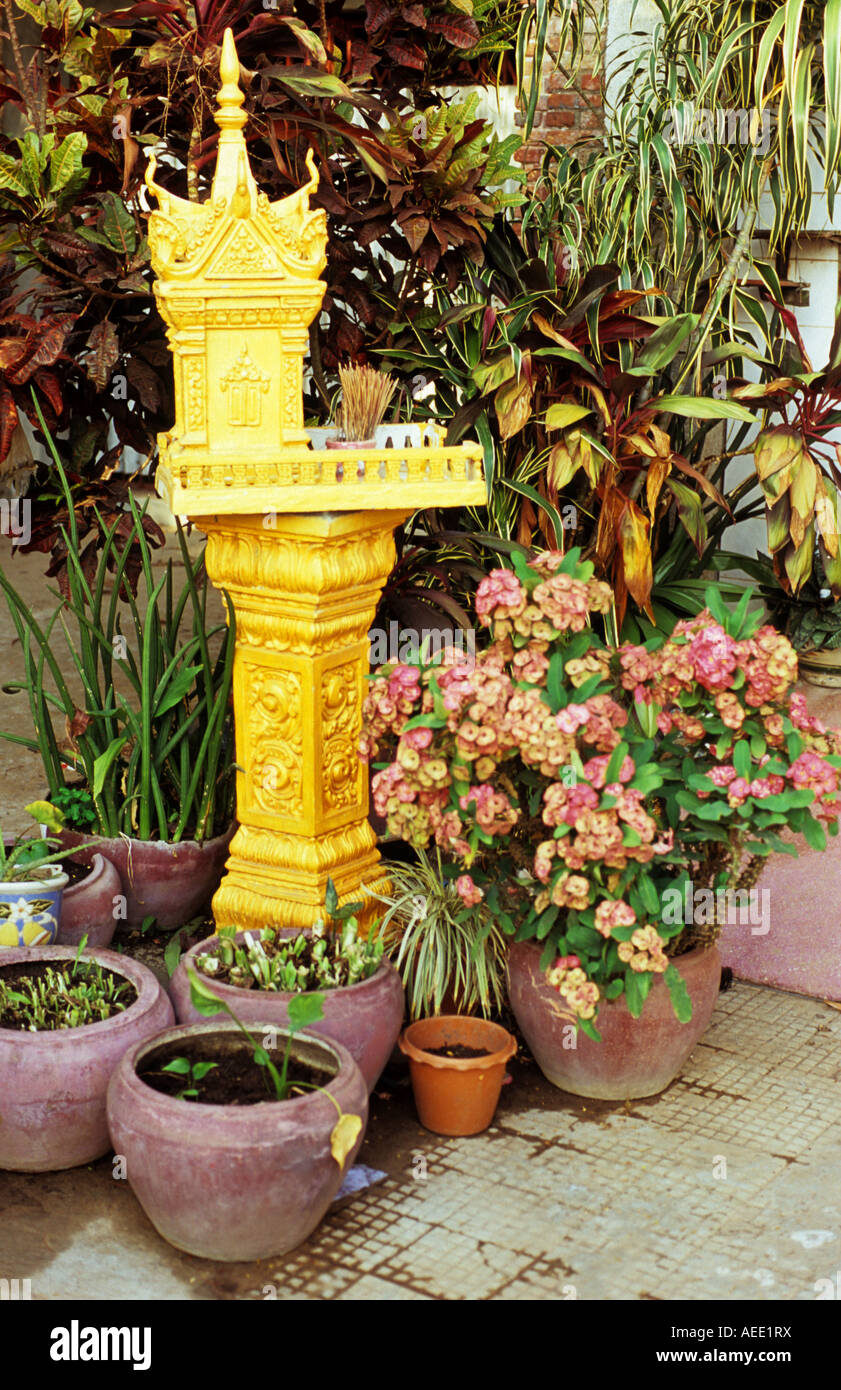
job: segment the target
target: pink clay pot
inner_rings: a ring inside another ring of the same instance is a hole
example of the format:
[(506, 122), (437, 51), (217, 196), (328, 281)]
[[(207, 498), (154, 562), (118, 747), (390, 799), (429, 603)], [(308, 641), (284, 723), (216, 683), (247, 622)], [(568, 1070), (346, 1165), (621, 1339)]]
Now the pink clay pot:
[(89, 947), (109, 947), (115, 931), (114, 898), (122, 893), (120, 876), (115, 866), (100, 854), (94, 853), (90, 862), (90, 870), (86, 878), (64, 889), (57, 941), (58, 945), (77, 946), (85, 936)]
[(98, 852), (115, 866), (121, 879), (119, 891), (126, 897), (126, 923), (130, 926), (139, 926), (146, 916), (155, 916), (158, 928), (171, 929), (182, 926), (207, 907), (221, 880), (234, 827), (224, 834), (200, 844), (194, 841), (172, 843), (155, 840), (146, 841), (124, 838), (100, 838), (70, 830), (61, 831), (59, 837), (61, 844), (73, 848), (76, 862), (89, 863)]
[(513, 943), (509, 952), (509, 1000), (521, 1031), (544, 1076), (554, 1085), (573, 1094), (601, 1100), (622, 1100), (657, 1095), (676, 1078), (709, 1023), (720, 987), (721, 964), (717, 947), (693, 951), (677, 958), (674, 963), (686, 982), (693, 1008), (691, 1021), (682, 1025), (675, 1017), (667, 987), (660, 976), (655, 979), (638, 1020), (632, 1017), (623, 998), (601, 1003), (595, 1023), (603, 1041), (595, 1042), (579, 1030), (576, 1036), (570, 1033), (570, 1020), (560, 1010), (564, 1002), (539, 968), (543, 946), (530, 942)]
[[(106, 1093), (112, 1072), (126, 1050), (171, 1024), (173, 1017), (168, 997), (151, 971), (131, 959), (105, 949), (85, 950), (82, 960), (92, 959), (132, 982), (139, 996), (128, 1009), (106, 1020), (72, 1029), (35, 1033), (0, 1028), (0, 1169), (28, 1172), (58, 1171), (90, 1163), (109, 1151), (110, 1143), (106, 1116)], [(6, 964), (71, 960), (77, 955), (73, 947), (53, 946), (0, 951), (0, 973)]]
[[(306, 1031), (297, 1035), (293, 1045), (296, 1056), (336, 1073), (326, 1088), (346, 1114), (357, 1114), (362, 1120), (361, 1135), (341, 1167), (331, 1154), (330, 1135), (339, 1118), (336, 1106), (319, 1090), (289, 1101), (236, 1105), (216, 1105), (167, 1097), (145, 1084), (135, 1071), (145, 1055), (156, 1047), (201, 1033), (239, 1032), (234, 1021), (225, 1019), (172, 1029), (127, 1051), (113, 1075), (108, 1093), (108, 1118), (115, 1151), (125, 1156), (128, 1182), (153, 1225), (172, 1246), (202, 1258), (225, 1261), (250, 1261), (283, 1255), (304, 1241), (321, 1221), (362, 1144), (368, 1116), (368, 1096), (364, 1078), (345, 1047)], [(286, 1046), (282, 1034), (277, 1046)]]
[[(370, 1094), (387, 1062), (398, 1039), (404, 1016), (404, 990), (399, 974), (390, 962), (383, 961), (376, 973), (368, 979), (350, 986), (324, 990), (324, 1018), (309, 1029), (346, 1047), (361, 1070)], [(236, 1015), (246, 1023), (267, 1020), (276, 1027), (285, 1028), (288, 1018), (288, 1005), (293, 993), (244, 989), (214, 981), (211, 976), (201, 975), (202, 982), (228, 1004)], [(197, 956), (212, 948), (215, 938), (211, 936), (185, 953), (170, 982), (169, 991), (178, 1023), (198, 1023), (203, 1017), (192, 1007), (187, 970)], [(298, 930), (286, 930), (281, 935), (298, 936)], [(237, 934), (236, 942), (244, 942), (245, 932)]]

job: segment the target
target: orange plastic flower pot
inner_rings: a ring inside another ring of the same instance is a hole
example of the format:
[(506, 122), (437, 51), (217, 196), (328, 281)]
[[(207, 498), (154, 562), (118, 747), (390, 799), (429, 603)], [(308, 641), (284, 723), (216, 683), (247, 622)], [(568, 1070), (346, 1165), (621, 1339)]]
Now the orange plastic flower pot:
[[(471, 1016), (437, 1016), (413, 1023), (406, 1028), (399, 1041), (400, 1050), (408, 1057), (416, 1107), (421, 1124), (432, 1132), (446, 1136), (469, 1136), (487, 1129), (493, 1120), (505, 1074), (505, 1065), (517, 1050), (514, 1036), (498, 1025)], [(469, 1048), (487, 1050), (488, 1055), (474, 1058), (451, 1058), (430, 1055), (428, 1050), (460, 1044)]]

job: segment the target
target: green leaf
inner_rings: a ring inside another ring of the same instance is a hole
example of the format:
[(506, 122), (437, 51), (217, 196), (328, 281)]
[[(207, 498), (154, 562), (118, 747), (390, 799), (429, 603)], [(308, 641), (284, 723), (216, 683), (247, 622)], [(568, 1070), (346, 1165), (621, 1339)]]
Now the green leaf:
[(738, 402), (710, 397), (696, 397), (677, 395), (671, 395), (652, 400), (649, 404), (659, 411), (696, 419), (734, 419), (755, 424), (756, 416)]
[(29, 196), (27, 187), (21, 176), (21, 167), (19, 163), (6, 155), (0, 155), (0, 189), (6, 189), (22, 198)]
[(74, 131), (66, 136), (58, 147), (50, 154), (50, 188), (53, 193), (60, 191), (76, 176), (82, 171), (82, 158), (87, 148), (87, 137), (82, 131)]
[(95, 800), (101, 795), (108, 771), (118, 754), (128, 741), (128, 734), (123, 734), (112, 740), (107, 749), (95, 759), (93, 766), (92, 795)]
[(111, 246), (125, 255), (135, 251), (137, 240), (137, 231), (133, 217), (120, 197), (114, 193), (108, 193), (103, 222), (103, 230)]
[(651, 972), (635, 972), (629, 968), (625, 974), (625, 994), (628, 1010), (633, 1018), (639, 1018), (644, 1004), (653, 982), (653, 976)]
[(558, 402), (549, 407), (546, 412), (544, 421), (546, 429), (563, 429), (588, 415), (592, 413), (592, 409), (569, 402)]
[(669, 991), (672, 1004), (675, 1015), (682, 1024), (691, 1020), (692, 1014), (692, 1004), (685, 981), (674, 964), (670, 964), (664, 974), (664, 981)]
[(216, 1068), (219, 1064), (215, 1062), (197, 1062), (193, 1068), (193, 1078), (197, 1081), (201, 1081), (212, 1069)]
[(811, 816), (806, 816), (803, 821), (801, 831), (810, 847), (814, 850), (821, 851), (827, 848), (827, 840), (825, 831), (822, 825)]
[(177, 1057), (161, 1068), (162, 1071), (178, 1075), (188, 1075), (190, 1071), (190, 1064), (187, 1058), (181, 1057)]
[(287, 1012), (289, 1031), (297, 1031), (323, 1019), (323, 1012), (324, 996), (320, 993), (295, 994), (289, 1001)]
[(54, 833), (60, 832), (65, 827), (65, 818), (61, 810), (48, 801), (43, 800), (33, 802), (25, 807), (25, 811), (38, 823), (46, 826), (47, 830)]
[(197, 974), (194, 970), (188, 970), (188, 977), (190, 984), (190, 993), (191, 1003), (194, 1009), (203, 1016), (212, 1016), (222, 1012), (231, 1012), (228, 1007)]
[(735, 745), (733, 755), (733, 765), (738, 776), (750, 781), (751, 771), (751, 760), (750, 747), (748, 741), (744, 739), (739, 739)]

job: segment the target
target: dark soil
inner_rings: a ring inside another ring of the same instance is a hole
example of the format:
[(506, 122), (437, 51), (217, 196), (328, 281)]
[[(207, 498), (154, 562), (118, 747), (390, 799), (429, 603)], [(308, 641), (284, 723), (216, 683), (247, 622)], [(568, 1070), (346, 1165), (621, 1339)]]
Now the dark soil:
[[(254, 1064), (251, 1046), (244, 1039), (232, 1034), (221, 1033), (201, 1035), (164, 1044), (147, 1054), (137, 1073), (151, 1089), (176, 1097), (182, 1090), (196, 1088), (200, 1095), (187, 1098), (208, 1104), (245, 1105), (276, 1100), (273, 1084), (266, 1068)], [(287, 1078), (293, 1084), (288, 1099), (294, 1099), (310, 1092), (313, 1086), (325, 1087), (334, 1079), (335, 1073), (311, 1065), (296, 1057), (293, 1050)], [(187, 1076), (165, 1072), (160, 1069), (176, 1057), (185, 1057), (193, 1067), (200, 1062), (213, 1062), (217, 1065), (196, 1084)], [(272, 1060), (279, 1072), (282, 1068), (283, 1050), (279, 1047)]]
[(435, 1048), (425, 1047), (420, 1050), (429, 1055), (454, 1059), (470, 1059), (492, 1055), (487, 1048), (474, 1048), (461, 1044), (452, 1044)]
[[(25, 980), (37, 980), (44, 977), (49, 970), (62, 976), (68, 985), (84, 984), (88, 971), (83, 961), (78, 967), (74, 978), (72, 961), (47, 960), (43, 962), (22, 962), (0, 965), (0, 981), (14, 988), (16, 983)], [(112, 1016), (130, 1007), (137, 1000), (137, 991), (132, 984), (117, 972), (102, 968), (101, 976), (104, 981), (113, 980), (124, 987), (119, 997), (119, 1009), (113, 1009)], [(6, 1012), (0, 1012), (0, 1028), (21, 1031), (25, 1031), (25, 1027), (16, 1017), (12, 1017)]]
[(72, 886), (80, 882), (90, 874), (91, 870), (89, 865), (83, 865), (71, 860), (61, 861), (61, 866), (69, 879), (68, 887)]

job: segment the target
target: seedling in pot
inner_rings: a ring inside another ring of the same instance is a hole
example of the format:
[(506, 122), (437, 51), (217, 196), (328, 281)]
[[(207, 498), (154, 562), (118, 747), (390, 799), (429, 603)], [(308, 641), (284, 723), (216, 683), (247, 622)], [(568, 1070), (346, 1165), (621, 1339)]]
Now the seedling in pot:
[(129, 1007), (135, 992), (131, 982), (105, 970), (99, 962), (81, 961), (81, 955), (88, 940), (84, 937), (69, 968), (50, 964), (42, 974), (17, 981), (14, 988), (0, 978), (0, 1015), (4, 1027), (33, 1032), (52, 1031), (79, 1027), (103, 1021)]
[(210, 1071), (217, 1067), (218, 1063), (210, 1062), (198, 1062), (192, 1065), (186, 1057), (177, 1057), (160, 1069), (168, 1073), (185, 1076), (190, 1083), (189, 1087), (176, 1093), (175, 1099), (199, 1099), (198, 1085)]
[(349, 903), (340, 908), (333, 880), (328, 880), (325, 902), (325, 915), (329, 922), (317, 922), (309, 935), (283, 936), (269, 927), (259, 934), (246, 933), (244, 943), (237, 943), (235, 927), (220, 927), (211, 949), (197, 956), (196, 965), (200, 973), (239, 988), (304, 993), (353, 985), (372, 977), (381, 966), (384, 946), (381, 932), (375, 936), (373, 926), (366, 939), (360, 936), (356, 914), (364, 905), (360, 902)]
[[(280, 1071), (272, 1061), (268, 1052), (228, 1005), (209, 989), (193, 970), (188, 973), (192, 1005), (199, 1014), (206, 1017), (216, 1016), (223, 1009), (250, 1042), (254, 1064), (264, 1068), (267, 1088), (277, 1101), (289, 1100), (292, 1089), (288, 1080), (288, 1073), (294, 1035), (323, 1018), (323, 994), (299, 994), (289, 1000), (286, 1030), (288, 1037)], [(323, 1087), (312, 1086), (328, 1097), (340, 1116), (331, 1133), (331, 1153), (341, 1168), (356, 1141), (362, 1128), (362, 1117), (344, 1113), (333, 1095)], [(296, 1083), (309, 1088), (307, 1083)]]

